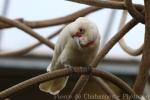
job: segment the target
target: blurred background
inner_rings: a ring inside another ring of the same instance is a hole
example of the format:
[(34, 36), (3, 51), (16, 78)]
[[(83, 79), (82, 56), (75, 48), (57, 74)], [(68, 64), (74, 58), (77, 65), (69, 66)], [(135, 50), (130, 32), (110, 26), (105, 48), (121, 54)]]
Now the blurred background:
[[(25, 20), (32, 21), (57, 18), (68, 15), (81, 9), (88, 7), (87, 5), (77, 3), (73, 3), (68, 1), (62, 0), (32, 0), (0, 0), (0, 15), (5, 16), (12, 19), (21, 18)], [(1, 91), (11, 86), (29, 78), (40, 74), (45, 72), (47, 66), (50, 62), (52, 57), (53, 51), (44, 45), (40, 45), (24, 56), (15, 57), (9, 56), (11, 57), (0, 57), (0, 91)], [(118, 42), (110, 51), (106, 56), (101, 65), (100, 65), (102, 70), (108, 71), (120, 77), (125, 81), (131, 85), (132, 85), (135, 79), (138, 69), (139, 63), (141, 59), (141, 56), (130, 56), (120, 48)], [(103, 9), (90, 14), (91, 15), (85, 16), (97, 24), (101, 35), (101, 49), (112, 36), (118, 32), (120, 19), (122, 14), (122, 10)], [(14, 51), (28, 46), (37, 42), (37, 40), (22, 31), (15, 28), (8, 28), (10, 29), (0, 30), (0, 51)], [(139, 23), (131, 30), (129, 32), (124, 38), (126, 42), (129, 46), (133, 48), (137, 48), (141, 46), (144, 40), (144, 32), (145, 30), (144, 25)], [(11, 97), (12, 100), (16, 100), (23, 99), (21, 100), (30, 99), (35, 99), (40, 100), (40, 98), (45, 98), (45, 100), (50, 96), (43, 93), (38, 90), (38, 86), (36, 85), (18, 93)], [(33, 30), (45, 37), (62, 27), (63, 25), (49, 27), (43, 28), (35, 29)], [(133, 0), (133, 2), (139, 4), (143, 4), (143, 0)], [(57, 36), (51, 40), (54, 44), (57, 40)], [(126, 22), (133, 18), (129, 14)], [(145, 93), (149, 90), (149, 85), (147, 85), (147, 90), (146, 88)]]

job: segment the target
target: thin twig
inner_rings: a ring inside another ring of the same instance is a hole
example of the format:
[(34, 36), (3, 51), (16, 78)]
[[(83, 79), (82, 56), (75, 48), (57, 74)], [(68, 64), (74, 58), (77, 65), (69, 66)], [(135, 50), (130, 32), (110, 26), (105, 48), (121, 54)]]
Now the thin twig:
[[(143, 49), (143, 45), (141, 46), (137, 49), (133, 49), (127, 45), (124, 39), (122, 38), (119, 42), (120, 47), (127, 53), (130, 55), (135, 56), (137, 56), (141, 54)], [(127, 11), (126, 10), (124, 11), (123, 12), (120, 22), (119, 27), (119, 31), (125, 24), (125, 23), (127, 16)]]
[(130, 55), (134, 56), (138, 56), (138, 55), (142, 54), (143, 48), (143, 43), (139, 48), (135, 49), (134, 49), (128, 46), (124, 40), (125, 39), (121, 39), (119, 42), (121, 48)]
[[(26, 21), (21, 18), (17, 19), (17, 21), (19, 21), (23, 23), (32, 28), (39, 28), (53, 26), (63, 24), (65, 24), (73, 21), (79, 17), (85, 16), (102, 8), (98, 7), (88, 7), (86, 8), (85, 8), (76, 12), (73, 13), (66, 16), (65, 16), (58, 18), (45, 20), (37, 21)], [(0, 29), (5, 28), (15, 27), (14, 26), (14, 25), (9, 24), (1, 22), (0, 23)]]
[[(56, 78), (58, 78), (73, 74), (73, 73), (76, 74), (87, 74), (87, 69), (86, 71), (84, 67), (75, 67), (71, 68), (67, 68), (61, 69), (54, 71), (43, 74), (37, 76), (22, 82), (9, 88), (5, 90), (0, 92), (0, 99), (2, 99), (6, 98), (15, 93), (32, 85), (34, 85), (45, 81), (52, 80)], [(130, 88), (130, 86), (123, 81), (117, 77), (110, 73), (98, 70), (94, 68), (92, 69), (91, 70), (92, 75), (100, 77), (105, 79), (113, 83), (114, 84), (115, 84), (126, 92), (132, 95), (135, 95), (134, 91)]]
[(0, 21), (14, 26), (18, 28), (27, 33), (41, 42), (46, 45), (50, 48), (54, 49), (54, 44), (47, 39), (46, 39), (32, 30), (31, 28), (24, 24), (18, 21), (14, 21), (10, 19), (6, 18), (2, 16), (0, 16)]
[(149, 7), (150, 3), (150, 0), (144, 0), (145, 6), (145, 37), (144, 41), (143, 54), (139, 70), (135, 83), (133, 88), (136, 93), (141, 96), (143, 93), (145, 87), (145, 83), (146, 84), (149, 73), (150, 63), (150, 49), (149, 51), (150, 45), (150, 12), (149, 14), (150, 10), (150, 5)]

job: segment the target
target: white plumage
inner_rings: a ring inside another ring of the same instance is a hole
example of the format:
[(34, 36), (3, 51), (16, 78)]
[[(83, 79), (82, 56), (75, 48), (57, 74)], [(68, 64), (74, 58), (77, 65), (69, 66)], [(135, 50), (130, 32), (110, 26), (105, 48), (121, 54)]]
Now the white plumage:
[[(47, 71), (51, 71), (56, 70), (61, 68), (65, 68), (62, 66), (68, 66), (66, 65), (73, 66), (88, 66), (92, 61), (96, 55), (99, 47), (100, 39), (100, 35), (98, 31), (97, 27), (94, 23), (87, 19), (82, 17), (81, 17), (76, 20), (68, 25), (62, 30), (60, 34), (54, 50), (54, 54), (52, 59), (52, 63), (48, 66)], [(54, 95), (58, 94), (66, 85), (68, 78), (69, 77), (65, 77), (57, 79), (56, 79), (45, 82), (40, 84), (39, 86), (40, 90), (51, 94)]]

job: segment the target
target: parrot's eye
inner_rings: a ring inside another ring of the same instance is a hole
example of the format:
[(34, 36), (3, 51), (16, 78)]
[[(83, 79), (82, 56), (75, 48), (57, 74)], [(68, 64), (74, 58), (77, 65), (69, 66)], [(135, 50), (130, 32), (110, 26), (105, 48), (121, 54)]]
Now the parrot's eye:
[(83, 34), (84, 34), (85, 30), (83, 28), (79, 28), (80, 33)]
[(82, 28), (79, 28), (77, 32), (71, 36), (74, 37), (82, 37), (82, 36), (85, 32), (86, 31)]

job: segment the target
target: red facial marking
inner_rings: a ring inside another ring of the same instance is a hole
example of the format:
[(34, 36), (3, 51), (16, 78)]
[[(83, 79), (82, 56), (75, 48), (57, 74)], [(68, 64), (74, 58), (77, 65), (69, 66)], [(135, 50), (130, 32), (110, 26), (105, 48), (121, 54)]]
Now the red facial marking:
[(80, 32), (76, 32), (73, 36), (73, 37), (77, 36), (75, 37), (82, 37), (82, 34)]

